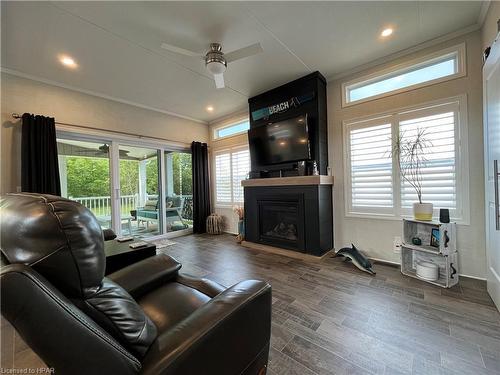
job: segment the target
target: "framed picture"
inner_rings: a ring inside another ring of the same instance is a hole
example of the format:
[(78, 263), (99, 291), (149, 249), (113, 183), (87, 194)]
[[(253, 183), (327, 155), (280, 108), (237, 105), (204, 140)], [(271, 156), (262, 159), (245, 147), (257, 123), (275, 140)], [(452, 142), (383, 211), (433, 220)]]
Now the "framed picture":
[(431, 233), (431, 237), (430, 246), (437, 247), (439, 247), (440, 237), (440, 233), (439, 228), (433, 228)]

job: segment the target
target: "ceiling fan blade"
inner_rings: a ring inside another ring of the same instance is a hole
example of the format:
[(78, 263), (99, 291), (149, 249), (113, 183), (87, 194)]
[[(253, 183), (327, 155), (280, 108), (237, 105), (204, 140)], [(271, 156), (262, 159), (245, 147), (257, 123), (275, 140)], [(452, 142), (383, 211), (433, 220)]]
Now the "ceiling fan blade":
[(230, 62), (248, 57), (259, 53), (263, 51), (262, 47), (259, 42), (251, 45), (231, 52), (224, 54), (224, 56), (227, 62)]
[(200, 53), (189, 50), (169, 44), (165, 43), (161, 43), (161, 48), (162, 48), (169, 51), (188, 56), (195, 57), (200, 57), (205, 55), (204, 53)]
[(223, 74), (214, 74), (214, 78), (217, 90), (218, 89), (223, 88), (225, 87)]

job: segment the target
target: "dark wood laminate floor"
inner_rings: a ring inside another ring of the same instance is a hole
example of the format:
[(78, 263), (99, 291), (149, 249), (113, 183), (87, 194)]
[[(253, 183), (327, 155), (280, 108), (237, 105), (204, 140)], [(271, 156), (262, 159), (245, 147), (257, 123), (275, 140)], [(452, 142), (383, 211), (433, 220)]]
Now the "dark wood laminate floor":
[[(228, 235), (216, 236), (194, 235), (174, 239), (176, 245), (161, 250), (183, 263), (182, 272), (209, 278), (228, 286), (244, 279), (255, 278), (269, 281), (273, 288), (273, 318), (269, 373), (273, 375), (292, 374), (308, 375), (325, 374), (500, 374), (500, 317), (485, 289), (485, 283), (477, 280), (461, 278), (459, 286), (447, 290), (401, 275), (398, 268), (381, 264), (374, 265), (378, 275), (373, 277), (336, 258), (327, 258), (317, 263), (301, 261), (286, 257), (243, 248), (235, 243), (235, 237)], [(43, 364), (22, 342), (9, 325), (2, 322), (2, 366), (37, 367)]]

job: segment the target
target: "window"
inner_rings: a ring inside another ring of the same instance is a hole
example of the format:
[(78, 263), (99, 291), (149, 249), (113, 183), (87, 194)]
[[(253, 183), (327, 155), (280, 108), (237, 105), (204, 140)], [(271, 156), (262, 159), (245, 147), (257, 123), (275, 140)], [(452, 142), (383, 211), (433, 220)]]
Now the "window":
[(343, 84), (343, 105), (345, 106), (408, 90), (465, 75), (464, 58), (464, 45), (461, 45), (448, 50), (442, 51), (438, 55), (434, 54), (398, 67), (369, 76), (365, 77)]
[(217, 204), (226, 205), (243, 202), (243, 188), (241, 185), (241, 181), (246, 178), (248, 173), (250, 170), (250, 158), (249, 151), (246, 147), (237, 149), (227, 150), (215, 153), (215, 162), (216, 202)]
[(383, 120), (352, 127), (349, 134), (350, 166), (352, 201), (352, 207), (363, 207), (365, 211), (374, 213), (381, 212), (391, 213), (393, 206), (392, 160), (389, 152), (391, 148), (391, 123)]
[(345, 123), (346, 175), (345, 189), (347, 214), (351, 216), (377, 216), (398, 217), (411, 215), (412, 205), (417, 199), (415, 191), (400, 175), (396, 159), (390, 153), (397, 134), (403, 139), (413, 138), (422, 130), (430, 144), (425, 155), (426, 162), (422, 169), (422, 201), (433, 203), (436, 215), (440, 208), (449, 208), (452, 218), (467, 223), (468, 215), (464, 202), (468, 202), (468, 185), (467, 146), (461, 137), (466, 135), (464, 116), (465, 98), (458, 99), (421, 108), (408, 110), (377, 118)]
[(246, 132), (249, 128), (249, 121), (250, 120), (246, 119), (245, 120), (235, 123), (221, 127), (215, 128), (214, 131), (214, 139), (219, 139), (232, 136)]

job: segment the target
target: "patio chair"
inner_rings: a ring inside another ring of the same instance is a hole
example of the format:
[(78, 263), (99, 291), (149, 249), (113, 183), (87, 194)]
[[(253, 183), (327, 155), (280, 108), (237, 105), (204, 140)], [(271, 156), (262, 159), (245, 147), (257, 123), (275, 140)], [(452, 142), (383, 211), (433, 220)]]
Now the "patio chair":
[[(167, 196), (166, 201), (166, 209), (165, 218), (166, 222), (173, 226), (174, 222), (180, 221), (182, 228), (178, 228), (174, 230), (176, 230), (188, 228), (188, 225), (184, 223), (182, 216), (183, 205), (184, 203), (184, 198), (180, 196)], [(138, 225), (142, 222), (146, 222), (146, 228), (148, 228), (149, 221), (150, 222), (158, 223), (158, 215), (159, 209), (158, 200), (148, 200), (144, 206), (145, 207), (137, 208), (136, 216)]]

